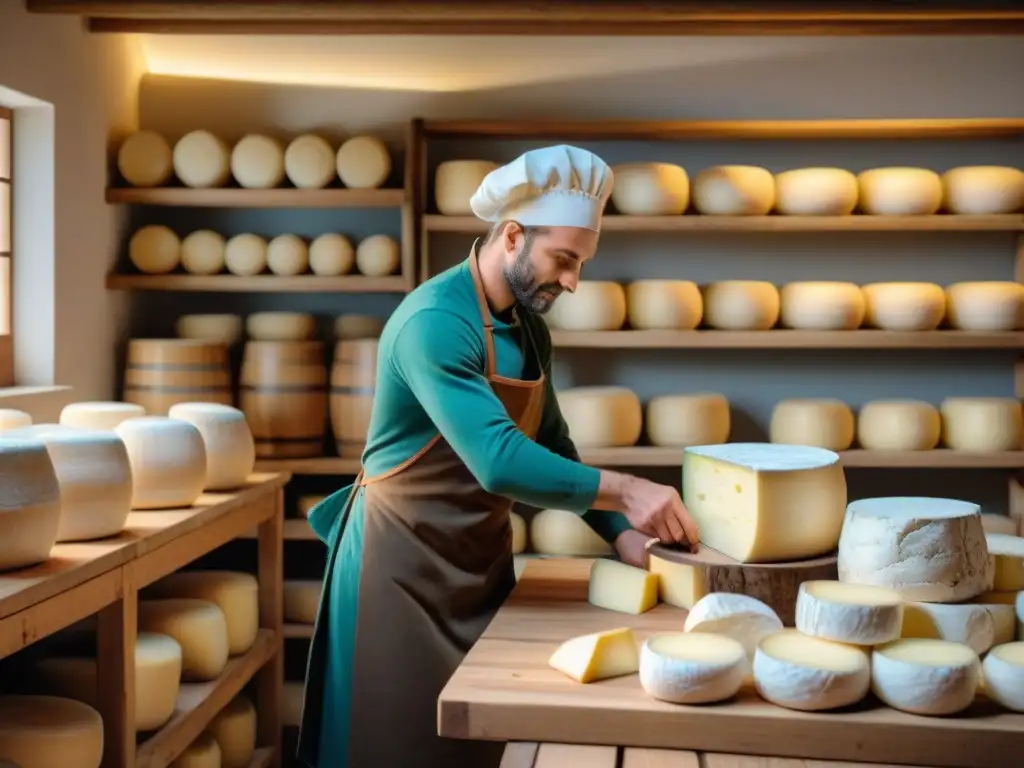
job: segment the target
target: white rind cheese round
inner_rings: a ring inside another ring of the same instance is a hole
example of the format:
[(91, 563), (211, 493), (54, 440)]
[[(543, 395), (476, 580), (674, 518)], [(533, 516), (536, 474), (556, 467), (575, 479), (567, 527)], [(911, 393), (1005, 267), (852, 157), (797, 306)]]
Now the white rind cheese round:
[(199, 275), (212, 275), (222, 272), (225, 266), (225, 255), (226, 241), (218, 232), (207, 229), (193, 231), (181, 241), (180, 258), (182, 267), (190, 274)]
[(730, 405), (724, 395), (713, 393), (667, 395), (653, 398), (647, 404), (645, 421), (650, 442), (656, 446), (683, 447), (725, 443), (728, 439), (730, 428)]
[(96, 429), (113, 430), (124, 421), (145, 416), (146, 412), (144, 407), (136, 404), (110, 401), (87, 401), (68, 404), (62, 409), (59, 419), (60, 425), (89, 429)]
[(1014, 639), (1016, 627), (1015, 611), (1012, 605), (972, 603), (940, 603), (906, 602), (904, 608), (901, 638), (936, 639), (959, 643), (968, 646), (981, 656), (994, 646)]
[(322, 590), (322, 580), (284, 580), (283, 589), (284, 620), (291, 623), (308, 624), (314, 624), (319, 608)]
[(682, 167), (668, 163), (645, 162), (620, 164), (612, 167), (615, 182), (611, 194), (611, 202), (619, 214), (645, 216), (679, 215), (684, 213), (689, 204), (690, 187), (688, 174)]
[(355, 263), (355, 250), (350, 240), (342, 234), (336, 233), (326, 233), (315, 238), (309, 246), (308, 257), (310, 270), (315, 274), (321, 276), (336, 276), (350, 273)]
[(132, 236), (129, 242), (129, 260), (141, 273), (154, 275), (170, 273), (177, 268), (181, 260), (181, 242), (178, 236), (168, 227), (161, 225), (149, 225), (138, 229)]
[(221, 754), (221, 768), (248, 768), (255, 752), (257, 719), (255, 708), (250, 700), (242, 694), (233, 698), (215, 717), (207, 728), (217, 741)]
[(272, 137), (258, 134), (248, 134), (237, 142), (231, 152), (230, 166), (232, 175), (242, 188), (253, 189), (267, 189), (279, 186), (285, 180), (284, 149), (282, 144)]
[(258, 235), (250, 233), (243, 233), (230, 238), (225, 245), (225, 266), (231, 274), (241, 276), (252, 276), (263, 272), (267, 265), (267, 253), (268, 245), (266, 240)]
[(863, 285), (862, 290), (866, 304), (865, 320), (867, 325), (881, 330), (909, 332), (914, 331), (931, 331), (937, 329), (945, 316), (946, 308), (945, 291), (935, 283), (913, 282), (891, 282)]
[(31, 415), (23, 411), (16, 409), (0, 409), (0, 432), (4, 432), (24, 428), (32, 425), (32, 419)]
[(839, 543), (838, 556), (838, 577), (843, 582), (888, 587), (897, 591), (907, 600), (926, 602), (955, 602), (969, 600), (985, 591), (987, 585), (988, 553), (978, 504), (950, 499), (918, 497), (887, 497), (858, 500), (850, 503)]
[(747, 655), (741, 643), (725, 635), (672, 633), (653, 636), (646, 640), (641, 649), (639, 664), (639, 680), (645, 692), (653, 698), (679, 704), (700, 704), (720, 702), (732, 698), (741, 688), (748, 671)]
[(133, 480), (132, 509), (190, 508), (202, 493), (206, 480), (207, 459), (202, 435), (194, 425), (181, 420), (158, 416), (145, 416), (124, 421), (115, 430), (125, 443), (131, 464)]
[(699, 599), (687, 614), (683, 628), (685, 632), (708, 633), (728, 637), (739, 642), (743, 647), (750, 664), (753, 660), (757, 646), (763, 638), (783, 629), (783, 622), (773, 609), (758, 599), (743, 594), (713, 592)]
[(283, 234), (272, 239), (267, 245), (267, 265), (271, 273), (281, 276), (293, 276), (306, 273), (309, 267), (309, 260), (308, 247), (302, 238), (292, 234)]
[(392, 167), (391, 158), (386, 144), (377, 137), (366, 135), (352, 137), (344, 142), (338, 150), (336, 156), (336, 169), (338, 176), (345, 187), (356, 189), (379, 189), (389, 177)]
[(599, 536), (579, 515), (569, 511), (554, 509), (546, 509), (535, 514), (531, 521), (529, 538), (534, 552), (547, 555), (588, 557), (607, 555), (613, 552), (612, 546)]
[(356, 314), (343, 314), (336, 318), (334, 324), (334, 336), (339, 340), (370, 339), (381, 337), (385, 324), (385, 320), (376, 316)]
[(789, 399), (781, 401), (774, 406), (769, 425), (770, 441), (777, 444), (802, 445), (819, 447), (838, 452), (849, 449), (854, 439), (855, 419), (851, 408), (839, 400), (823, 398), (819, 399)]
[(311, 134), (305, 134), (294, 138), (287, 146), (284, 157), (286, 175), (295, 187), (306, 189), (317, 189), (324, 188), (333, 181), (336, 175), (336, 155), (328, 142), (321, 137)]
[(853, 212), (858, 202), (859, 192), (857, 177), (848, 170), (825, 167), (808, 167), (783, 172), (775, 175), (776, 193), (776, 210), (782, 215), (815, 216), (846, 216)]
[(496, 162), (480, 160), (453, 160), (440, 163), (436, 169), (434, 183), (435, 202), (438, 211), (443, 215), (464, 216), (474, 215), (470, 205), (470, 200), (486, 176), (500, 166)]
[(300, 341), (307, 340), (312, 337), (316, 329), (315, 317), (309, 313), (291, 312), (258, 312), (249, 315), (246, 319), (246, 333), (251, 340), (258, 341)]
[(780, 292), (780, 318), (783, 325), (791, 329), (827, 331), (838, 330), (854, 330), (860, 327), (866, 314), (866, 302), (859, 286), (846, 282), (809, 282), (785, 283)]
[(765, 168), (740, 165), (725, 165), (712, 167), (699, 172), (694, 179), (692, 187), (692, 197), (695, 208), (703, 215), (760, 216), (768, 214), (776, 203), (775, 176)]
[(510, 524), (510, 528), (512, 536), (511, 548), (512, 554), (520, 554), (526, 549), (527, 541), (527, 528), (524, 518), (520, 515), (514, 512), (509, 512)]
[(575, 444), (579, 449), (592, 448), (621, 447), (635, 445), (641, 436), (643, 418), (642, 407), (638, 396), (628, 388), (616, 386), (587, 386), (559, 390), (556, 395), (559, 407)]
[(388, 235), (378, 234), (364, 239), (358, 243), (355, 253), (355, 261), (356, 267), (360, 274), (370, 277), (383, 277), (394, 274), (400, 265), (400, 247), (396, 241)]
[(1017, 330), (1024, 327), (1024, 284), (1007, 281), (991, 281), (987, 282), (960, 282), (947, 286), (945, 290), (948, 323), (955, 329), (969, 331), (1000, 332)]
[(2, 695), (0, 699), (0, 756), (20, 768), (99, 768), (103, 757), (104, 742), (103, 723), (100, 713), (88, 705), (68, 698), (30, 695)]
[(778, 289), (772, 284), (764, 281), (749, 281), (730, 280), (711, 283), (705, 287), (703, 294), (704, 320), (709, 327), (721, 330), (769, 330), (777, 323), (780, 313), (780, 297)]
[(1008, 642), (992, 649), (985, 658), (982, 665), (985, 692), (987, 696), (1011, 711), (1024, 712), (1024, 642)]
[(859, 204), (862, 211), (868, 215), (917, 216), (934, 214), (940, 209), (943, 199), (943, 185), (939, 175), (929, 169), (909, 167), (886, 167), (863, 171), (857, 177), (859, 188)]
[(150, 188), (162, 185), (169, 179), (173, 171), (172, 152), (170, 144), (163, 135), (147, 130), (141, 130), (133, 133), (125, 140), (119, 149), (117, 159), (118, 170), (128, 184), (138, 188)]
[(983, 527), (986, 533), (1001, 533), (1015, 536), (1020, 534), (1019, 526), (1016, 519), (1007, 515), (991, 513), (982, 513), (982, 520)]
[(244, 414), (241, 410), (226, 405), (209, 403), (180, 403), (172, 406), (168, 412), (169, 418), (187, 421), (198, 429), (203, 438), (207, 460), (206, 484), (203, 490), (218, 491), (237, 489), (245, 484), (255, 465), (255, 446), (253, 437)]
[(154, 597), (185, 598), (207, 601), (218, 606), (224, 615), (227, 628), (229, 655), (234, 656), (248, 651), (255, 641), (259, 625), (258, 581), (253, 575), (244, 572), (195, 570), (175, 572), (155, 583), (149, 590)]
[(196, 130), (188, 133), (178, 140), (173, 149), (173, 165), (175, 174), (184, 186), (192, 188), (211, 188), (222, 187), (228, 180), (231, 174), (230, 149), (224, 141), (210, 132), (203, 130)]
[(961, 166), (945, 172), (942, 177), (944, 197), (944, 206), (950, 213), (976, 215), (1009, 214), (1020, 212), (1024, 205), (1024, 170), (1003, 166)]
[(222, 763), (220, 749), (216, 740), (209, 732), (203, 731), (172, 764), (169, 768), (222, 768)]
[(241, 339), (243, 330), (243, 321), (239, 315), (229, 314), (191, 314), (180, 316), (176, 323), (176, 333), (179, 338), (221, 343), (229, 346), (235, 344)]
[(223, 611), (211, 601), (187, 598), (150, 599), (138, 601), (138, 631), (170, 635), (182, 648), (182, 681), (202, 681), (213, 680), (223, 672), (229, 658), (228, 626)]
[(60, 485), (46, 445), (38, 439), (15, 439), (4, 437), (0, 442), (0, 477), (5, 478), (0, 490), (0, 571), (9, 571), (41, 563), (47, 559), (57, 539), (61, 518)]
[(626, 304), (630, 327), (637, 330), (695, 330), (703, 318), (703, 299), (698, 285), (690, 281), (649, 279), (630, 282), (626, 288)]
[(753, 678), (758, 693), (769, 702), (787, 708), (800, 711), (820, 711), (845, 707), (861, 701), (870, 689), (871, 673), (869, 656), (864, 650), (851, 646), (807, 636), (793, 630), (784, 630), (765, 637), (758, 645), (753, 664)]
[(818, 580), (803, 582), (800, 586), (796, 605), (795, 624), (797, 630), (809, 636), (861, 646), (868, 646), (889, 642), (899, 638), (903, 619), (903, 602), (900, 593), (885, 587), (851, 584), (837, 581)]
[(973, 703), (981, 677), (981, 666), (977, 654), (966, 645), (931, 639), (903, 639), (875, 648), (872, 653), (872, 691), (882, 702), (895, 709), (919, 715), (934, 716), (951, 715), (962, 711)]
[(951, 397), (943, 400), (940, 405), (943, 444), (949, 449), (964, 451), (997, 452), (1021, 450), (1024, 439), (1024, 409), (1019, 399), (994, 397)]
[(620, 329), (625, 322), (627, 311), (626, 293), (624, 287), (617, 282), (584, 280), (579, 282), (574, 293), (564, 293), (557, 298), (544, 318), (551, 328), (567, 331), (603, 331)]
[(911, 451), (932, 450), (938, 446), (941, 434), (941, 419), (938, 409), (926, 402), (910, 400), (881, 400), (869, 402), (862, 407), (857, 416), (857, 437), (861, 447), (868, 450)]

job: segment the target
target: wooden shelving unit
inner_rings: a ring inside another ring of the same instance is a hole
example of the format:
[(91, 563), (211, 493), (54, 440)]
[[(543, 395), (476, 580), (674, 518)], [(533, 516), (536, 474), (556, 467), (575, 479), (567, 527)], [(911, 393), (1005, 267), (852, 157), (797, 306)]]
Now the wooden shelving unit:
[(899, 332), (874, 330), (852, 331), (808, 331), (786, 330), (752, 331), (718, 331), (714, 330), (676, 331), (623, 330), (619, 331), (551, 331), (553, 346), (565, 348), (686, 349), (975, 349), (1024, 349), (1024, 332), (967, 332), (961, 331)]
[(252, 293), (261, 292), (292, 293), (315, 293), (330, 292), (353, 293), (400, 293), (408, 291), (405, 276), (371, 277), (357, 275), (329, 276), (306, 275), (292, 276), (259, 275), (253, 276), (241, 276), (229, 274), (208, 275), (204, 276), (176, 273), (167, 275), (111, 274), (107, 276), (106, 287), (110, 290), (135, 291), (170, 291)]
[(405, 189), (354, 189), (342, 188), (300, 189), (294, 188), (248, 189), (231, 187), (204, 189), (181, 187), (135, 188), (127, 187), (108, 187), (106, 191), (106, 202), (112, 204), (124, 204), (158, 206), (186, 207), (269, 208), (399, 208), (404, 204)]

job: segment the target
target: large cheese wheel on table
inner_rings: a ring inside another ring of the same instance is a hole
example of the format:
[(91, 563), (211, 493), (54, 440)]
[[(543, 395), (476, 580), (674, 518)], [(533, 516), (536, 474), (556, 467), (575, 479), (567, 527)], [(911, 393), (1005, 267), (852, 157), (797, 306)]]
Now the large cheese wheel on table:
[(775, 175), (776, 195), (775, 207), (780, 214), (803, 216), (846, 216), (853, 212), (858, 202), (859, 190), (857, 179), (853, 173), (844, 169), (824, 167), (810, 167), (786, 171)]
[(31, 695), (2, 695), (0, 699), (0, 757), (21, 768), (99, 768), (103, 757), (104, 743), (103, 721), (99, 713), (91, 706), (68, 698)]
[(775, 204), (776, 198), (775, 178), (771, 172), (761, 167), (741, 165), (725, 165), (708, 168), (697, 173), (692, 186), (692, 197), (694, 205), (699, 212), (706, 215), (761, 216), (769, 213)]
[(875, 328), (892, 331), (933, 331), (940, 325), (946, 313), (946, 298), (943, 289), (935, 283), (894, 282), (863, 285), (862, 290), (866, 305), (865, 323)]
[(0, 440), (0, 476), (6, 479), (0, 487), (0, 571), (9, 571), (41, 563), (47, 559), (57, 539), (61, 518), (60, 487), (57, 475), (45, 443), (37, 439), (6, 439)]
[[(626, 303), (630, 327), (639, 330), (694, 330), (700, 323), (703, 316), (703, 300), (699, 287), (692, 281), (648, 279), (631, 282), (626, 289)], [(562, 296), (558, 301), (564, 301), (566, 297)]]
[(728, 280), (711, 283), (705, 287), (703, 293), (704, 321), (709, 327), (721, 330), (770, 330), (778, 321), (780, 310), (780, 295), (778, 290), (772, 283), (761, 281), (750, 281)]
[(848, 405), (836, 399), (821, 398), (817, 399), (789, 399), (778, 402), (773, 409), (770, 422), (770, 439), (771, 443), (814, 446), (838, 452), (849, 449), (854, 439), (855, 418), (852, 411)]
[(682, 167), (668, 163), (638, 163), (615, 164), (612, 169), (615, 181), (611, 194), (611, 201), (618, 213), (625, 215), (652, 216), (679, 215), (684, 213), (689, 203), (689, 177)]
[(598, 448), (630, 446), (636, 444), (641, 434), (643, 417), (641, 404), (636, 394), (627, 388), (615, 386), (588, 386), (560, 390), (557, 394), (558, 404), (577, 448)]
[(796, 608), (795, 626), (803, 634), (837, 642), (860, 646), (873, 646), (899, 639), (903, 620), (903, 600), (900, 593), (887, 587), (846, 583), (835, 580), (808, 580), (800, 585)]
[(481, 160), (453, 160), (440, 163), (435, 172), (434, 185), (435, 203), (438, 211), (443, 215), (466, 216), (473, 214), (470, 204), (470, 200), (486, 176), (500, 166), (496, 162)]
[(190, 507), (201, 495), (206, 481), (207, 459), (202, 435), (194, 425), (182, 420), (156, 416), (147, 416), (123, 421), (115, 430), (125, 443), (131, 465), (133, 481), (132, 509), (161, 509)]
[(937, 447), (941, 433), (941, 418), (938, 409), (926, 402), (906, 399), (869, 401), (860, 410), (857, 417), (857, 438), (861, 447), (869, 450), (892, 451), (914, 451), (931, 450)]
[(682, 447), (725, 443), (728, 439), (730, 428), (730, 406), (725, 396), (717, 393), (697, 393), (693, 394), (665, 395), (653, 398), (647, 403), (645, 420), (647, 433), (652, 445)]
[(139, 130), (128, 136), (119, 149), (117, 159), (118, 170), (127, 183), (133, 187), (144, 188), (156, 187), (164, 184), (170, 177), (173, 171), (172, 150), (169, 142), (161, 134), (147, 130)]
[(944, 207), (952, 214), (994, 215), (1018, 213), (1024, 206), (1024, 170), (1004, 166), (961, 166), (946, 171), (942, 176)]
[(871, 215), (906, 216), (918, 216), (935, 214), (941, 208), (943, 197), (943, 184), (938, 174), (929, 169), (910, 167), (884, 167), (863, 171), (858, 175), (859, 203), (862, 212)]
[(173, 163), (175, 174), (184, 186), (192, 188), (210, 188), (221, 187), (229, 180), (231, 173), (230, 150), (228, 146), (221, 138), (206, 130), (196, 130), (188, 133), (178, 140), (173, 149)]
[(961, 282), (947, 286), (945, 290), (947, 319), (951, 327), (959, 330), (996, 332), (1017, 330), (1024, 327), (1024, 284), (1007, 281), (990, 281), (986, 282)]
[(780, 318), (783, 325), (791, 329), (824, 331), (843, 330), (854, 330), (860, 327), (866, 314), (866, 302), (860, 287), (848, 282), (811, 282), (791, 282), (783, 286), (780, 292)]
[(748, 665), (744, 648), (739, 642), (727, 636), (707, 633), (676, 633), (659, 634), (644, 641), (639, 662), (639, 680), (646, 693), (657, 699), (679, 704), (697, 704), (717, 702), (732, 698), (743, 685)]
[(585, 280), (579, 282), (575, 292), (562, 294), (556, 299), (548, 312), (544, 317), (551, 328), (568, 331), (596, 331), (617, 330), (622, 327), (626, 319), (627, 306), (625, 289), (619, 283), (607, 281), (593, 281)]
[(181, 403), (171, 407), (168, 414), (170, 418), (179, 419), (193, 424), (202, 436), (206, 451), (207, 469), (204, 490), (221, 491), (239, 488), (245, 484), (254, 467), (255, 461), (255, 444), (243, 411), (232, 407), (213, 403)]

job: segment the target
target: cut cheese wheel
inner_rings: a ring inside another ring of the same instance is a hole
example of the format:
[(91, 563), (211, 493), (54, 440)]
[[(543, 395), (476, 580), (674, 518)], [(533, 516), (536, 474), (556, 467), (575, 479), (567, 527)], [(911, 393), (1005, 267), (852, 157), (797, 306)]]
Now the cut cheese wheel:
[(500, 166), (496, 162), (480, 160), (453, 160), (440, 163), (435, 171), (434, 186), (434, 193), (437, 210), (443, 215), (467, 216), (473, 214), (470, 204), (470, 200), (486, 176)]
[(626, 292), (621, 284), (607, 281), (592, 281), (584, 280), (579, 282), (574, 292), (562, 294), (554, 303), (544, 318), (553, 329), (569, 331), (586, 331), (619, 330), (626, 321)]
[(303, 682), (285, 682), (282, 696), (281, 715), (282, 725), (297, 726), (301, 725), (305, 694), (305, 686)]
[(937, 329), (945, 316), (946, 306), (945, 292), (935, 283), (892, 282), (863, 285), (862, 290), (866, 304), (865, 323), (875, 328), (892, 331), (931, 331)]
[(252, 276), (260, 273), (267, 267), (267, 251), (268, 245), (266, 239), (251, 233), (243, 233), (230, 238), (225, 245), (225, 265), (229, 273), (240, 276)]
[(512, 539), (511, 544), (511, 550), (513, 554), (517, 554), (521, 553), (525, 550), (527, 541), (527, 530), (525, 521), (523, 517), (511, 511), (509, 515), (510, 523), (510, 527)]
[(31, 415), (23, 411), (15, 409), (0, 409), (0, 432), (4, 432), (18, 429), (33, 425)]
[(243, 137), (232, 149), (230, 161), (231, 173), (241, 187), (251, 189), (267, 189), (279, 186), (285, 178), (284, 149), (279, 141), (271, 137), (258, 134), (250, 134)]
[(284, 159), (286, 176), (296, 188), (318, 189), (326, 187), (336, 176), (336, 156), (334, 151), (326, 140), (316, 135), (306, 134), (297, 137), (290, 142), (285, 151)]
[(637, 615), (644, 613), (656, 605), (658, 597), (658, 577), (644, 570), (615, 560), (598, 559), (593, 562), (590, 572), (588, 600), (592, 605), (608, 610)]
[(612, 386), (603, 387), (597, 386), (565, 389), (557, 392), (558, 404), (577, 448), (598, 448), (636, 445), (642, 431), (642, 406), (636, 394), (627, 388)]
[(216, 715), (208, 727), (209, 731), (217, 741), (221, 754), (221, 768), (248, 768), (255, 752), (256, 740), (256, 711), (251, 701), (243, 695), (239, 695), (230, 701), (227, 706)]
[(548, 509), (537, 512), (531, 520), (529, 538), (534, 552), (547, 555), (588, 557), (607, 555), (613, 552), (612, 546), (602, 539), (578, 514), (564, 510)]
[(644, 691), (653, 698), (679, 704), (699, 704), (719, 702), (733, 697), (742, 686), (748, 671), (747, 655), (741, 643), (725, 635), (674, 633), (654, 636), (646, 640), (642, 646), (639, 663), (639, 679)]
[(580, 683), (587, 683), (636, 673), (639, 668), (639, 657), (633, 632), (627, 627), (571, 638), (559, 646), (549, 659), (549, 666)]
[(322, 587), (322, 580), (285, 580), (283, 586), (284, 618), (286, 622), (305, 624), (314, 624), (318, 613), (321, 597)]
[(977, 653), (966, 645), (931, 639), (902, 639), (876, 648), (872, 653), (872, 692), (883, 702), (892, 708), (920, 715), (941, 716), (961, 712), (973, 703), (981, 677), (981, 667)]
[(837, 453), (820, 448), (756, 443), (735, 443), (715, 446), (688, 447), (684, 450), (683, 463), (684, 503), (700, 529), (701, 543), (742, 563), (775, 562), (816, 557), (832, 551), (837, 545), (846, 510), (847, 494), (845, 476)]
[(991, 452), (1016, 451), (1021, 450), (1024, 439), (1024, 409), (1018, 398), (981, 397), (951, 397), (943, 400), (940, 406), (942, 421), (942, 436), (944, 445), (952, 450)]
[(141, 228), (132, 235), (129, 244), (129, 260), (143, 274), (166, 274), (175, 270), (181, 261), (181, 241), (174, 231), (164, 225), (149, 225)]
[(857, 177), (859, 188), (859, 206), (865, 214), (898, 216), (913, 215), (917, 216), (934, 214), (941, 208), (943, 197), (943, 185), (939, 175), (929, 169), (908, 167), (886, 167), (863, 171)]
[(191, 314), (181, 316), (176, 323), (176, 333), (181, 338), (233, 345), (241, 339), (243, 327), (242, 319), (239, 315), (229, 314)]
[(171, 765), (170, 768), (222, 768), (222, 763), (220, 749), (216, 740), (210, 733), (203, 731)]
[(999, 533), (985, 533), (986, 543), (991, 562), (992, 580), (991, 589), (998, 591), (1010, 591), (1015, 592), (1024, 591), (1024, 538), (1018, 536)]
[(1009, 642), (996, 647), (986, 656), (982, 665), (985, 694), (1004, 707), (1016, 712), (1024, 712), (1024, 642)]
[(306, 273), (309, 267), (308, 247), (301, 237), (291, 234), (284, 234), (274, 238), (268, 243), (267, 252), (267, 266), (273, 274), (281, 276), (292, 276)]
[(670, 395), (655, 397), (647, 404), (645, 421), (650, 442), (657, 446), (685, 447), (698, 445), (721, 444), (728, 440), (730, 428), (730, 409), (728, 400), (723, 395), (715, 393), (700, 393), (689, 395)]
[(210, 275), (222, 272), (225, 266), (225, 255), (226, 241), (220, 234), (208, 229), (193, 231), (182, 240), (180, 251), (181, 266), (190, 274), (203, 275)]
[(204, 600), (185, 598), (170, 598), (151, 600), (140, 600), (138, 604), (138, 621), (139, 631), (170, 635), (182, 648), (182, 680), (187, 681), (202, 681), (213, 680), (223, 672), (229, 656), (228, 627), (223, 611), (215, 603)]
[(907, 600), (926, 602), (949, 602), (969, 600), (986, 590), (988, 557), (978, 504), (958, 500), (920, 497), (865, 498), (850, 503), (838, 548), (838, 574), (841, 581), (857, 584), (884, 586), (896, 590)]
[(194, 425), (181, 420), (158, 416), (146, 416), (127, 420), (118, 425), (116, 431), (126, 445), (131, 466), (133, 481), (132, 509), (189, 508), (201, 496), (206, 480), (207, 458), (202, 435)]
[(871, 676), (869, 656), (863, 649), (804, 635), (794, 630), (784, 630), (765, 637), (758, 645), (753, 664), (753, 679), (758, 693), (768, 701), (779, 706), (800, 711), (819, 711), (845, 707), (861, 701), (870, 690)]
[(381, 187), (390, 175), (392, 167), (390, 155), (386, 144), (378, 138), (372, 136), (364, 135), (354, 137), (344, 142), (336, 153), (336, 169), (338, 176), (344, 185), (349, 188), (372, 189)]
[(91, 706), (68, 698), (30, 695), (2, 695), (0, 699), (0, 757), (20, 768), (99, 768), (103, 757), (103, 722), (99, 713)]
[(861, 447), (868, 450), (907, 451), (931, 450), (937, 447), (941, 433), (941, 418), (938, 409), (926, 402), (910, 400), (881, 400), (869, 402), (863, 406), (857, 416), (857, 436)]
[(618, 213), (626, 215), (655, 216), (684, 214), (689, 202), (689, 178), (682, 166), (666, 163), (626, 163), (612, 167), (615, 182), (611, 194), (611, 201)]
[(951, 169), (942, 175), (944, 206), (949, 213), (981, 215), (1018, 213), (1024, 206), (1024, 170), (1003, 166), (963, 166)]
[(57, 539), (61, 516), (60, 485), (46, 445), (38, 439), (13, 439), (5, 437), (0, 443), (0, 476), (6, 479), (0, 488), (0, 571), (9, 571), (41, 563), (47, 559)]
[(290, 312), (257, 312), (248, 316), (246, 320), (246, 332), (250, 339), (256, 341), (304, 341), (312, 337), (316, 329), (316, 322), (314, 316), (308, 313)]
[(961, 282), (947, 286), (945, 290), (947, 317), (949, 324), (957, 330), (994, 332), (1011, 331), (1024, 327), (1024, 284), (1013, 282), (990, 281), (986, 282)]
[(626, 304), (630, 327), (639, 330), (695, 330), (701, 321), (703, 316), (703, 300), (699, 287), (691, 281), (650, 279), (631, 282), (626, 289)]
[(780, 293), (780, 318), (783, 325), (789, 328), (801, 330), (855, 330), (861, 326), (866, 312), (866, 303), (860, 287), (852, 283), (842, 282), (793, 282), (783, 286)]
[(96, 401), (67, 404), (62, 410), (59, 419), (61, 425), (90, 429), (98, 429), (113, 430), (124, 421), (145, 416), (146, 414), (144, 407), (133, 403)]
[(141, 130), (133, 133), (124, 141), (118, 151), (117, 166), (121, 175), (128, 184), (134, 187), (149, 188), (163, 185), (170, 177), (173, 171), (172, 150), (169, 142), (161, 135), (153, 131)]
[(173, 151), (173, 165), (175, 173), (184, 186), (192, 188), (211, 188), (224, 186), (231, 174), (230, 149), (224, 141), (210, 132), (203, 130), (195, 130), (183, 136), (175, 145)]
[(353, 268), (355, 261), (355, 251), (350, 240), (343, 235), (335, 233), (326, 233), (315, 238), (311, 243), (308, 250), (309, 269), (315, 274), (321, 276), (335, 276), (349, 273)]
[(647, 569), (658, 578), (658, 596), (660, 601), (671, 605), (689, 610), (709, 593), (709, 583), (704, 569), (697, 566), (675, 562), (647, 553)]
[(808, 581), (801, 585), (796, 608), (796, 629), (806, 635), (861, 646), (868, 646), (889, 642), (900, 637), (903, 615), (902, 597), (899, 592), (885, 587), (852, 584), (835, 581)]
[[(757, 646), (764, 637), (783, 629), (783, 622), (774, 610), (758, 599), (742, 594), (713, 592), (700, 599), (689, 612), (683, 627), (685, 632), (708, 633), (733, 639), (741, 644), (750, 663), (752, 663)], [(745, 673), (750, 671), (748, 666)]]
[(914, 638), (937, 639), (964, 644), (980, 655), (990, 650), (993, 646), (1013, 640), (1016, 627), (1015, 611), (1013, 605), (990, 605), (979, 603), (935, 603), (909, 602), (904, 604), (904, 611), (901, 638)]
[(776, 196), (775, 179), (771, 172), (761, 167), (738, 165), (727, 165), (708, 168), (697, 174), (693, 181), (692, 194), (694, 206), (703, 215), (752, 215), (759, 216), (768, 214), (775, 204)]
[(400, 247), (394, 239), (386, 235), (381, 234), (369, 237), (361, 241), (358, 245), (355, 252), (355, 259), (356, 267), (360, 274), (370, 277), (384, 277), (395, 273), (400, 263)]
[(194, 425), (203, 437), (207, 462), (206, 480), (204, 490), (221, 491), (240, 488), (245, 484), (255, 465), (255, 446), (253, 437), (243, 412), (230, 406), (210, 403), (179, 403), (170, 407), (168, 414), (169, 418), (186, 421)]
[(1015, 536), (1020, 534), (1018, 523), (1016, 519), (1006, 515), (990, 513), (982, 513), (982, 524), (986, 533), (1001, 533)]
[(852, 172), (843, 169), (824, 167), (809, 167), (782, 172), (775, 176), (776, 194), (775, 208), (780, 214), (807, 216), (845, 216), (851, 214), (856, 207), (859, 196), (859, 188), (857, 178)]
[(334, 335), (338, 340), (369, 339), (379, 338), (383, 332), (385, 320), (375, 316), (356, 314), (344, 314), (337, 317), (334, 324)]
[(704, 321), (709, 327), (722, 330), (767, 330), (775, 326), (780, 314), (780, 296), (776, 287), (769, 282), (729, 280), (711, 283), (703, 291)]
[(198, 570), (176, 572), (155, 583), (148, 589), (154, 597), (179, 598), (189, 598), (215, 603), (223, 613), (227, 628), (229, 654), (233, 656), (243, 653), (250, 649), (255, 641), (259, 625), (258, 580), (249, 573), (230, 571), (212, 571)]
[(771, 443), (814, 446), (838, 452), (848, 450), (853, 443), (855, 423), (853, 412), (845, 403), (834, 399), (791, 399), (780, 401), (773, 409), (770, 421), (770, 439)]

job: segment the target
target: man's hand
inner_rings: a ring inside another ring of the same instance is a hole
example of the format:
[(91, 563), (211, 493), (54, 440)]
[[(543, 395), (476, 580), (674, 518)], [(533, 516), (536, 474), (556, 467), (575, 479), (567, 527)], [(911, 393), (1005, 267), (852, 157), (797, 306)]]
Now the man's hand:
[(614, 546), (619, 558), (625, 563), (640, 568), (644, 568), (646, 564), (646, 545), (653, 538), (636, 530), (626, 530), (615, 539)]

